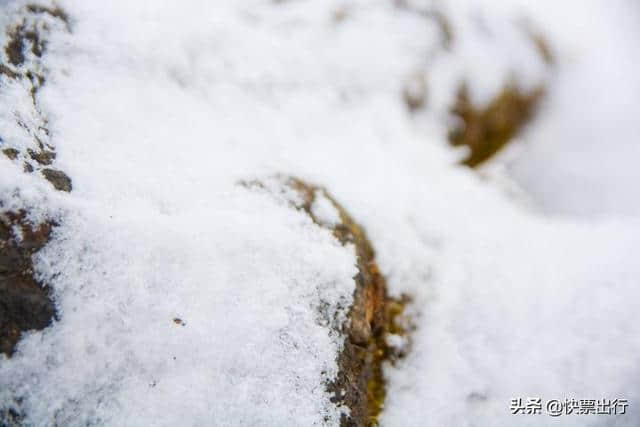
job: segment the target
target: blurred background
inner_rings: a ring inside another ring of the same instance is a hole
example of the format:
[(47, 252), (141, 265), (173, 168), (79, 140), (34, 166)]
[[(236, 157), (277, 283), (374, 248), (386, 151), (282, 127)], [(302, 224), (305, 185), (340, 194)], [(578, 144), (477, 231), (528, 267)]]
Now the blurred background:
[(548, 96), (539, 116), (540, 123), (527, 136), (531, 142), (509, 165), (512, 174), (549, 212), (588, 215), (640, 215), (640, 169), (638, 165), (640, 150), (638, 127), (640, 112), (640, 4), (632, 0), (617, 0), (609, 2), (534, 2), (545, 16), (551, 38), (566, 49), (558, 59), (561, 65), (551, 82)]
[[(455, 2), (447, 5), (477, 14), (491, 32), (497, 28), (493, 35), (503, 43), (508, 34), (500, 32), (498, 24), (492, 24), (490, 15), (504, 15), (507, 21), (522, 19), (539, 39), (544, 42), (553, 62), (544, 78), (545, 94), (539, 102), (536, 115), (491, 162), (501, 166), (534, 200), (537, 205), (548, 213), (577, 215), (589, 217), (640, 215), (640, 170), (637, 164), (640, 154), (638, 125), (640, 114), (640, 4), (635, 0), (594, 1), (543, 1)], [(515, 68), (532, 68), (529, 64), (519, 60), (517, 55), (509, 54)]]

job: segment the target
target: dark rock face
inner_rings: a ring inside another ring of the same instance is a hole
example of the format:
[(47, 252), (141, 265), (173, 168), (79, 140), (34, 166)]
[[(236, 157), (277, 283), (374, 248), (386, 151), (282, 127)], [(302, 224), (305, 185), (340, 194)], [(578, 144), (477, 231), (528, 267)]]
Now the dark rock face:
[[(407, 348), (400, 349), (389, 346), (386, 339), (390, 333), (407, 338), (409, 326), (402, 314), (408, 298), (396, 299), (388, 296), (385, 277), (380, 273), (375, 260), (375, 252), (364, 231), (338, 203), (323, 188), (311, 185), (296, 178), (278, 177), (289, 190), (293, 190), (299, 196), (299, 200), (290, 202), (293, 207), (306, 213), (317, 225), (331, 230), (336, 239), (343, 245), (353, 244), (356, 252), (358, 274), (354, 278), (356, 285), (353, 297), (353, 301), (346, 324), (335, 326), (345, 337), (344, 347), (337, 360), (339, 371), (336, 379), (325, 386), (332, 395), (332, 402), (349, 408), (350, 416), (343, 416), (340, 423), (344, 427), (374, 426), (383, 407), (386, 394), (386, 388), (381, 365), (386, 361), (392, 363), (404, 356)], [(318, 197), (325, 197), (337, 211), (340, 219), (336, 224), (328, 225), (316, 218), (313, 212), (313, 206)], [(245, 186), (264, 188), (262, 182), (249, 182)]]
[(6, 355), (11, 356), (22, 332), (30, 330), (41, 330), (48, 326), (55, 315), (55, 306), (48, 294), (48, 290), (34, 278), (32, 255), (42, 248), (48, 241), (54, 224), (50, 222), (45, 222), (37, 226), (27, 223), (25, 211), (18, 212), (0, 212), (0, 351)]

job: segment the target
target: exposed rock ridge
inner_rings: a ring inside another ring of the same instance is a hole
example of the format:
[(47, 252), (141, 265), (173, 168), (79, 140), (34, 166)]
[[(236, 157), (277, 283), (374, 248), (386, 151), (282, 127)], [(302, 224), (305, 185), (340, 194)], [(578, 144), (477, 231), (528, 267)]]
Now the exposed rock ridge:
[[(347, 322), (341, 325), (334, 325), (345, 337), (343, 348), (337, 359), (339, 370), (337, 377), (326, 385), (334, 403), (348, 408), (349, 415), (342, 415), (341, 426), (368, 426), (377, 425), (377, 419), (384, 406), (386, 387), (382, 369), (385, 362), (393, 363), (408, 351), (408, 321), (403, 315), (404, 306), (408, 301), (408, 297), (394, 298), (388, 295), (385, 277), (380, 272), (375, 259), (375, 252), (362, 227), (356, 223), (343, 207), (323, 188), (309, 184), (297, 178), (279, 176), (274, 179), (280, 184), (275, 191), (271, 181), (266, 185), (261, 181), (253, 181), (243, 184), (249, 187), (266, 189), (271, 192), (280, 191), (279, 196), (285, 198), (291, 206), (306, 213), (316, 224), (329, 230), (342, 245), (352, 244), (355, 248), (358, 272), (354, 278), (356, 286)], [(328, 204), (335, 210), (336, 216), (332, 221), (322, 217), (316, 208), (318, 203)], [(395, 341), (404, 343), (398, 347), (389, 344)]]

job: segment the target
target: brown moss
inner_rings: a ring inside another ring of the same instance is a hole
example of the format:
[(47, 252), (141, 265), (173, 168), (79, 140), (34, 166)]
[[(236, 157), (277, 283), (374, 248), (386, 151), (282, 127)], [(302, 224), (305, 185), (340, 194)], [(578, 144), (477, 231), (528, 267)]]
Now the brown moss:
[(473, 105), (470, 99), (467, 87), (464, 85), (459, 89), (455, 103), (451, 110), (452, 114), (459, 119), (459, 123), (449, 131), (449, 141), (454, 146), (467, 146), (470, 150), (468, 155), (462, 163), (471, 167), (475, 167), (490, 158), (504, 147), (532, 118), (538, 104), (544, 93), (544, 89), (540, 87), (528, 92), (522, 90), (512, 84), (507, 86), (485, 107), (480, 107)]
[[(335, 380), (327, 384), (327, 389), (332, 395), (332, 402), (349, 408), (351, 416), (342, 416), (341, 426), (376, 426), (378, 417), (383, 408), (386, 395), (386, 385), (382, 370), (383, 362), (393, 362), (403, 355), (399, 350), (388, 346), (386, 339), (389, 334), (397, 334), (405, 336), (407, 332), (398, 321), (407, 302), (407, 298), (397, 299), (388, 296), (385, 278), (380, 272), (375, 259), (375, 252), (362, 227), (356, 223), (343, 207), (321, 187), (314, 186), (295, 178), (280, 178), (286, 187), (295, 191), (301, 199), (291, 203), (295, 208), (303, 211), (318, 225), (331, 230), (336, 239), (343, 244), (353, 244), (355, 248), (358, 272), (354, 279), (356, 285), (348, 322), (339, 328), (345, 337), (344, 346), (337, 360), (339, 371)], [(313, 204), (319, 195), (328, 199), (339, 214), (340, 221), (333, 225), (323, 224), (313, 213)], [(263, 187), (260, 182), (252, 182), (244, 185)]]

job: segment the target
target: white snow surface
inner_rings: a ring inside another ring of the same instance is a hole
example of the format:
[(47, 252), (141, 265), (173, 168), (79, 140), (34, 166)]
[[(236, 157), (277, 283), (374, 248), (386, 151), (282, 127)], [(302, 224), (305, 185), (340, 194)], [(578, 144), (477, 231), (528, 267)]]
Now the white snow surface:
[[(446, 146), (446, 112), (459, 83), (467, 80), (475, 101), (484, 102), (512, 77), (528, 88), (555, 78), (521, 28), (523, 15), (544, 29), (546, 8), (517, 9), (497, 1), (434, 3), (450, 18), (455, 40), (449, 51), (443, 48), (438, 24), (414, 10), (435, 7), (431, 2), (411, 2), (411, 8), (400, 8), (392, 1), (212, 1), (153, 2), (60, 0), (72, 19), (71, 32), (52, 30), (45, 59), (47, 83), (38, 93), (39, 112), (46, 118), (59, 167), (74, 180), (71, 194), (55, 192), (47, 182), (23, 173), (20, 165), (0, 157), (0, 197), (8, 208), (29, 207), (34, 221), (51, 216), (59, 222), (52, 242), (35, 257), (37, 272), (53, 289), (60, 316), (49, 329), (28, 333), (11, 359), (0, 356), (0, 403), (20, 395), (28, 424), (39, 425), (336, 425), (344, 410), (330, 402), (325, 383), (334, 378), (343, 337), (327, 326), (327, 319), (343, 319), (354, 287), (355, 255), (305, 215), (261, 192), (250, 191), (237, 183), (285, 173), (322, 185), (365, 227), (392, 294), (410, 293), (417, 328), (408, 358), (385, 370), (389, 387), (381, 424), (398, 426), (639, 425), (640, 325), (635, 304), (640, 266), (633, 257), (640, 245), (637, 217), (589, 219), (550, 217), (511, 196), (491, 178), (454, 165), (461, 153)], [(508, 411), (511, 397), (627, 399), (631, 402), (626, 417), (513, 415)], [(418, 70), (427, 70), (427, 112), (410, 115), (401, 99), (403, 83)], [(3, 91), (0, 130), (8, 132), (12, 109), (22, 109), (21, 92)], [(313, 209), (326, 222), (336, 221), (335, 212), (327, 199)], [(551, 124), (544, 116), (531, 126), (532, 133)], [(17, 1), (1, 6), (9, 14), (24, 3)], [(318, 309), (327, 303), (331, 309), (323, 318)]]

